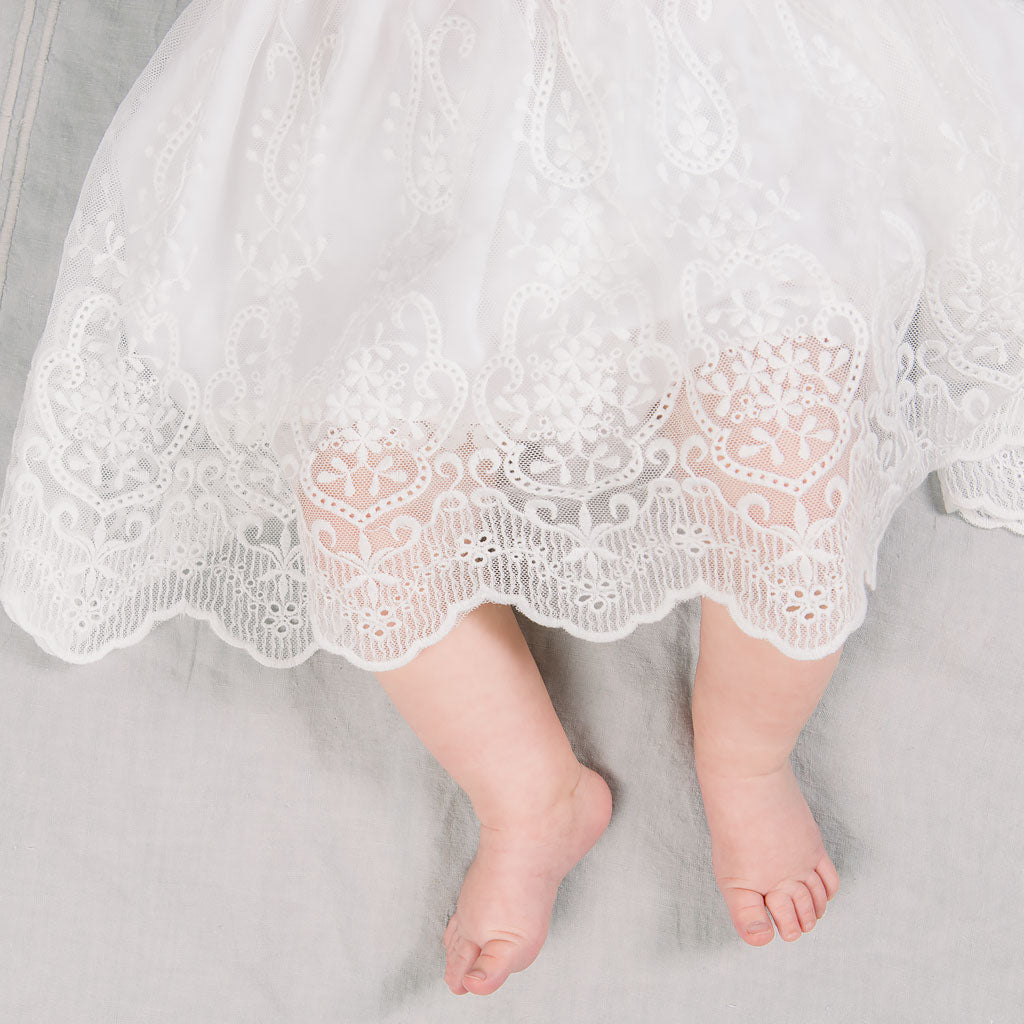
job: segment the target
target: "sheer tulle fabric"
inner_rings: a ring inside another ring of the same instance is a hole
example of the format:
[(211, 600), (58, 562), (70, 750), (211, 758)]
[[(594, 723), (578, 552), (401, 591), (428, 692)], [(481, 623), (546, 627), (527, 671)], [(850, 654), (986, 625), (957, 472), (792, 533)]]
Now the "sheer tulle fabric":
[(1024, 44), (1024, 16), (1017, 0), (825, 3), (796, 0), (493, 0), (193, 0), (121, 106), (91, 167), (64, 250), (53, 306), (32, 364), (0, 509), (0, 594), (7, 612), (55, 656), (82, 663), (140, 639), (157, 620), (188, 612), (267, 665), (294, 665), (321, 647), (373, 670), (401, 666), (485, 600), (511, 603), (532, 619), (596, 641), (616, 639), (700, 593), (728, 604), (739, 625), (797, 659), (833, 652), (862, 621), (882, 536), (897, 506), (934, 469), (947, 507), (980, 526), (1024, 531), (1024, 230), (1019, 53)]

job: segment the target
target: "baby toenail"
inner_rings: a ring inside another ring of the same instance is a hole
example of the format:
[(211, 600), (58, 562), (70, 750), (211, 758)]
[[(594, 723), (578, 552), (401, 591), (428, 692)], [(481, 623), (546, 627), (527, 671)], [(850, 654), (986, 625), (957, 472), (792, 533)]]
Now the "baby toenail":
[(467, 977), (470, 977), (482, 981), (486, 979), (486, 976), (484, 972), (478, 969), (476, 969), (467, 973)]
[(748, 930), (751, 932), (758, 932), (766, 930), (768, 927), (767, 922), (763, 920), (759, 920), (748, 925)]

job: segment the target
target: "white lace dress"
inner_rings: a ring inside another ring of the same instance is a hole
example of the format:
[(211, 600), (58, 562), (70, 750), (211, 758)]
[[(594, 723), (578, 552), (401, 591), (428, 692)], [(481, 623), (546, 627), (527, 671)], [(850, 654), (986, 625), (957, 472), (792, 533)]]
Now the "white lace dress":
[(598, 642), (619, 638), (701, 593), (727, 604), (741, 628), (801, 660), (832, 653), (863, 620), (882, 533), (905, 496), (937, 469), (946, 506), (979, 526), (1024, 531), (1024, 78), (1013, 54), (1024, 51), (1024, 2), (1007, 0), (193, 0), (121, 106), (90, 169), (66, 243), (52, 309), (30, 370), (0, 508), (0, 596), (8, 614), (54, 656), (81, 663), (141, 639), (156, 621), (187, 612), (266, 665), (292, 666), (322, 647), (370, 670), (401, 666), (485, 600), (510, 603), (532, 619)]

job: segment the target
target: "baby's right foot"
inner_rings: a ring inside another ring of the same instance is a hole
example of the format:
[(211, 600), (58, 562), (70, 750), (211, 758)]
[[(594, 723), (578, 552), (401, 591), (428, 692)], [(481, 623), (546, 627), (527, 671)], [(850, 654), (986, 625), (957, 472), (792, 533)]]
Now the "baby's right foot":
[[(454, 912), (443, 937), (447, 955), (445, 979), (453, 994), (490, 994), (500, 987), (511, 973), (525, 970), (536, 958), (547, 936), (551, 912), (561, 880), (598, 840), (610, 822), (612, 795), (603, 777), (583, 765), (578, 783), (560, 804), (533, 818), (517, 820), (514, 824), (481, 824), (477, 854), (467, 873)], [(476, 970), (484, 973), (482, 979), (475, 976)]]

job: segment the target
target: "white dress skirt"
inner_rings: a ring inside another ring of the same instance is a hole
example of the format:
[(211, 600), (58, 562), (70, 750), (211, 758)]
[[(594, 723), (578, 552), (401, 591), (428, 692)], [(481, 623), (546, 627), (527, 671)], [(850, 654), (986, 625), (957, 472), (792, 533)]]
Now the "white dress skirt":
[(192, 0), (122, 104), (91, 166), (64, 250), (52, 309), (31, 365), (0, 507), (0, 593), (5, 611), (55, 657), (83, 663), (140, 640), (158, 620), (189, 613), (266, 665), (293, 666), (323, 648), (369, 670), (400, 667), (488, 600), (591, 641), (613, 641), (701, 593), (727, 605), (739, 627), (796, 660), (825, 657), (863, 622), (882, 535), (901, 501), (936, 470), (947, 512), (1024, 535), (1024, 122), (1024, 0)]

